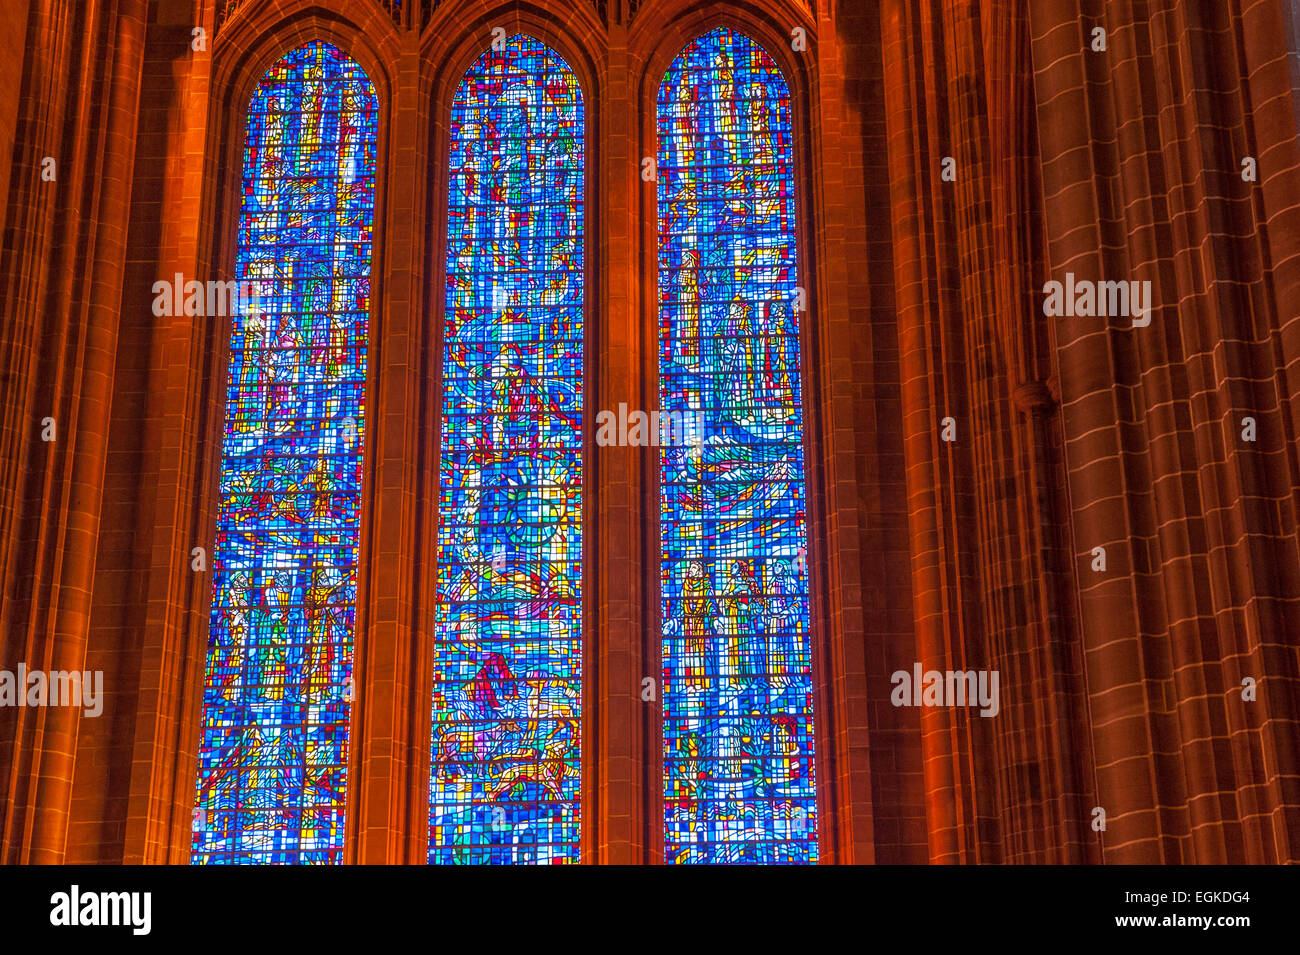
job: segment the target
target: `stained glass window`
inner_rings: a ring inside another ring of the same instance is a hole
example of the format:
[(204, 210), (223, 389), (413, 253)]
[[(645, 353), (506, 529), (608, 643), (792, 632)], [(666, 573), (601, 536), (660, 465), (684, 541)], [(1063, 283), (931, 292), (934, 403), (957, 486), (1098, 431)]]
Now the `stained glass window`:
[(814, 862), (817, 856), (802, 413), (790, 91), (768, 53), (744, 35), (720, 28), (693, 41), (671, 65), (658, 91), (657, 104), (661, 409), (700, 424), (661, 452), (661, 502), (665, 853), (672, 862)]
[(578, 860), (580, 757), (583, 276), (583, 96), (572, 71), (556, 53), (532, 38), (516, 35), (481, 57), (468, 71), (455, 96), (451, 118), (437, 619), (434, 664), (429, 862), (437, 863), (558, 863)]
[(361, 474), (378, 104), (372, 84), (357, 63), (329, 44), (311, 43), (288, 54), (269, 71), (253, 94), (247, 117), (236, 277), (254, 292), (232, 319), (212, 608), (192, 854), (196, 863), (323, 863), (339, 861), (343, 840)]

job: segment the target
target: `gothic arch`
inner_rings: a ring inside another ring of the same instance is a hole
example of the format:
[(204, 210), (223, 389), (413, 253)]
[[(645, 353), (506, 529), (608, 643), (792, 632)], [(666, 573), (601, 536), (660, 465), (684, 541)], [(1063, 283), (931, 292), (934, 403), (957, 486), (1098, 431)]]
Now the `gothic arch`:
[[(669, 0), (640, 10), (629, 34), (629, 48), (636, 64), (640, 156), (656, 155), (656, 104), (660, 84), (670, 64), (690, 42), (721, 26), (748, 36), (772, 57), (790, 90), (797, 253), (802, 284), (807, 288), (808, 302), (800, 324), (808, 549), (813, 682), (815, 687), (817, 800), (820, 820), (819, 843), (823, 859), (836, 860), (843, 834), (833, 808), (845, 801), (837, 761), (844, 744), (837, 722), (842, 701), (835, 699), (837, 644), (844, 639), (830, 579), (832, 563), (826, 537), (831, 516), (822, 462), (831, 446), (824, 363), (820, 360), (822, 310), (828, 299), (819, 264), (823, 253), (822, 211), (815, 201), (821, 156), (813, 130), (821, 124), (816, 115), (816, 23), (801, 6), (787, 1), (776, 14), (747, 4), (692, 3), (687, 0)], [(658, 401), (658, 367), (657, 203), (654, 189), (644, 189), (640, 195), (638, 260), (642, 277), (639, 320), (643, 334), (641, 374), (643, 402)], [(643, 629), (648, 672), (660, 672), (659, 620), (660, 588), (658, 552), (646, 547), (644, 568), (648, 588)], [(657, 747), (647, 767), (647, 791), (654, 808), (649, 819), (662, 821), (662, 749)], [(642, 512), (657, 528), (660, 490), (655, 461), (645, 465)], [(793, 26), (805, 29), (808, 50), (796, 54), (791, 45)], [(661, 720), (657, 713), (648, 716), (643, 732), (647, 739), (658, 739)], [(662, 860), (662, 834), (651, 833), (657, 860)]]
[[(345, 858), (352, 858), (358, 798), (364, 794), (370, 767), (365, 757), (365, 704), (372, 694), (368, 692), (372, 574), (376, 543), (375, 470), (384, 446), (383, 403), (377, 387), (389, 349), (386, 345), (390, 295), (385, 264), (392, 211), (387, 195), (395, 174), (392, 164), (393, 72), (400, 40), (390, 19), (368, 5), (295, 0), (286, 8), (250, 4), (236, 10), (211, 40), (213, 104), (209, 111), (203, 214), (198, 217), (198, 251), (195, 274), (225, 278), (234, 277), (246, 116), (249, 101), (268, 70), (286, 53), (316, 40), (332, 45), (357, 62), (371, 81), (379, 105), (371, 247), (370, 314), (367, 339), (366, 421), (361, 425), (365, 438), (358, 526), (356, 613), (353, 629), (353, 671), (359, 699), (351, 708)], [(194, 526), (186, 538), (214, 542), (219, 479), (231, 319), (212, 320), (201, 334), (200, 370), (194, 374), (203, 384), (194, 427), (193, 455), (196, 467), (187, 495), (193, 503)], [(193, 649), (186, 656), (204, 660), (211, 586), (191, 589), (185, 644)], [(188, 701), (184, 715), (184, 752), (188, 752), (201, 731), (201, 693)], [(187, 827), (176, 799), (171, 811), (177, 830)], [(181, 686), (182, 699), (193, 692)]]

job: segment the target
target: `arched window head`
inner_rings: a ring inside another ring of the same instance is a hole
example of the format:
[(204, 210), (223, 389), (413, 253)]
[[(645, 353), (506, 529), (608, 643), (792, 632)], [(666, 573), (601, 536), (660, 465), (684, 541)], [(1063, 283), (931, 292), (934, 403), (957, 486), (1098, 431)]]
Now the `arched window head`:
[(583, 303), (583, 100), (574, 74), (557, 54), (531, 37), (516, 35), (483, 55), (467, 72), (452, 103), (446, 267), (437, 624), (434, 658), (429, 861), (436, 863), (548, 863), (577, 861), (580, 817), (582, 410)]
[(212, 606), (192, 853), (195, 863), (322, 863), (339, 861), (343, 845), (360, 502), (378, 104), (373, 86), (358, 64), (332, 45), (315, 42), (292, 51), (270, 69), (252, 96), (247, 117), (236, 271), (240, 294), (232, 318)]
[(669, 862), (813, 862), (817, 856), (799, 324), (804, 301), (797, 263), (790, 93), (779, 69), (763, 49), (741, 33), (721, 28), (695, 39), (672, 63), (659, 89), (657, 103), (658, 233), (661, 415), (669, 420), (661, 453), (661, 544), (665, 857)]

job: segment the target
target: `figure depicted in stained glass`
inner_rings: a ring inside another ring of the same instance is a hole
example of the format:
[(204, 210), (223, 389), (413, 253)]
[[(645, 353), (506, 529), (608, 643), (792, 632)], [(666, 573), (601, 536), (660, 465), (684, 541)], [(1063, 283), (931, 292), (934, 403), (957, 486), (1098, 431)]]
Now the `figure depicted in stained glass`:
[(351, 678), (364, 398), (378, 101), (371, 83), (357, 64), (334, 46), (314, 42), (289, 53), (270, 70), (252, 97), (247, 121), (236, 278), (255, 284), (252, 305), (233, 317), (212, 608), (192, 859), (199, 863), (320, 863), (340, 861), (343, 844), (349, 707), (343, 688)]
[(695, 40), (672, 62), (658, 93), (660, 402), (663, 410), (702, 410), (706, 439), (700, 448), (664, 448), (661, 459), (666, 858), (682, 862), (809, 862), (817, 860), (811, 676), (806, 577), (803, 568), (806, 534), (798, 325), (789, 90), (773, 60), (758, 45), (739, 33), (721, 28)]
[(435, 863), (556, 863), (577, 861), (580, 814), (582, 406), (583, 255), (583, 113), (581, 92), (572, 71), (551, 49), (527, 36), (513, 36), (502, 49), (487, 51), (468, 71), (452, 107), (442, 428), (437, 630), (434, 659), (429, 861)]

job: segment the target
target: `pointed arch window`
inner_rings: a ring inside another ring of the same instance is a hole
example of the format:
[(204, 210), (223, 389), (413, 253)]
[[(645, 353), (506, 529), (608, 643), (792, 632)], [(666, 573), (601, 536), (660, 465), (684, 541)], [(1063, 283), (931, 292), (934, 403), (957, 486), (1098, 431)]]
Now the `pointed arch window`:
[(572, 70), (554, 51), (531, 37), (517, 34), (481, 56), (468, 70), (455, 95), (451, 119), (441, 437), (441, 483), (431, 760), (429, 861), (433, 863), (553, 863), (578, 861), (581, 696), (583, 253), (584, 118), (582, 93)]
[(251, 292), (232, 319), (211, 612), (192, 859), (201, 863), (327, 863), (340, 861), (343, 842), (362, 460), (378, 105), (373, 85), (356, 61), (328, 43), (314, 42), (291, 51), (271, 68), (254, 92), (247, 113), (236, 270), (241, 289)]
[(748, 36), (720, 28), (697, 38), (674, 59), (659, 88), (657, 102), (658, 246), (661, 410), (686, 423), (683, 440), (660, 452), (665, 858), (673, 862), (815, 862), (817, 854), (803, 435), (791, 103), (789, 88), (772, 58)]

